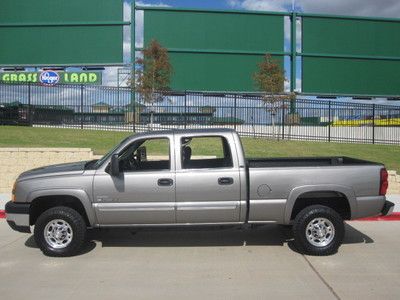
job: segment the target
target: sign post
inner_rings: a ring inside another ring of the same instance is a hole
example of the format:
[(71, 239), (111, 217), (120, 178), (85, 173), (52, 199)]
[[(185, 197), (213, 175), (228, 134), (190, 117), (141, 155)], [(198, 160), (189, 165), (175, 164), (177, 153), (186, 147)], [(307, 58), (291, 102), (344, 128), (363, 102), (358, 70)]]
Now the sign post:
[(136, 81), (135, 69), (136, 61), (136, 52), (135, 35), (136, 25), (135, 27), (136, 21), (135, 17), (136, 5), (135, 0), (132, 0), (131, 9), (131, 64), (132, 68), (131, 73), (131, 98), (132, 112), (133, 132), (137, 131), (136, 130), (136, 110), (136, 87), (135, 89)]

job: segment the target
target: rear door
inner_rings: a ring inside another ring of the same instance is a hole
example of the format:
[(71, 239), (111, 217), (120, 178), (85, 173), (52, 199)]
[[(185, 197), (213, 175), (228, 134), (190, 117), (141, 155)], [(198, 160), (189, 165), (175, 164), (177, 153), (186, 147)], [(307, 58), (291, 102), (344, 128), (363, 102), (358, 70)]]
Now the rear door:
[(175, 140), (177, 154), (176, 167), (177, 165), (176, 178), (176, 213), (177, 223), (234, 223), (239, 222), (240, 214), (240, 176), (238, 162), (232, 158), (231, 144), (225, 136), (204, 136), (176, 135)]

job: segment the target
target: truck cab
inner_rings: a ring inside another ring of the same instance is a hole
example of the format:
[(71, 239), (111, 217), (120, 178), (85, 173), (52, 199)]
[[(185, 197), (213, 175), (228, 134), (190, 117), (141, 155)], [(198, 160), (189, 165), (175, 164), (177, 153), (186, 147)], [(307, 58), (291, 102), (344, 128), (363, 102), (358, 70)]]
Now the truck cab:
[[(140, 135), (133, 141), (121, 146), (114, 155), (115, 163), (118, 163), (118, 169), (110, 177), (111, 164), (104, 164), (95, 171), (93, 186), (93, 201), (98, 223), (102, 226), (131, 225), (204, 224), (236, 224), (245, 222), (246, 210), (246, 181), (245, 162), (243, 153), (236, 150), (235, 135), (230, 131), (219, 131), (208, 131), (206, 136), (203, 131), (152, 133)], [(212, 149), (204, 149), (205, 145), (213, 145)]]

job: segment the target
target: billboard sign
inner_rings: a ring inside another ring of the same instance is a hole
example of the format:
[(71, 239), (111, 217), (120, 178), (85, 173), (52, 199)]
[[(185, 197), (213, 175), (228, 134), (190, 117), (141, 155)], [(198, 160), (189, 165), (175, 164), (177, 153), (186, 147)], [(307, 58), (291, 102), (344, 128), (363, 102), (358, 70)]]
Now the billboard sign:
[(123, 18), (124, 0), (37, 0), (33, 1), (19, 0), (1, 0), (0, 11), (0, 65), (6, 67), (22, 66), (31, 67), (56, 66), (123, 65), (123, 28), (130, 25), (130, 22), (125, 22)]
[(255, 87), (252, 77), (257, 68), (257, 64), (261, 62), (265, 54), (270, 53), (283, 67), (284, 41), (284, 15), (265, 12), (209, 11), (198, 10), (150, 7), (140, 7), (144, 12), (144, 47), (148, 45), (154, 38), (169, 51), (170, 60), (174, 70), (171, 82), (171, 88), (175, 90), (238, 91), (254, 91)]
[(102, 72), (63, 72), (48, 70), (40, 72), (0, 72), (0, 83), (36, 83), (45, 85), (68, 84), (87, 84), (102, 85)]

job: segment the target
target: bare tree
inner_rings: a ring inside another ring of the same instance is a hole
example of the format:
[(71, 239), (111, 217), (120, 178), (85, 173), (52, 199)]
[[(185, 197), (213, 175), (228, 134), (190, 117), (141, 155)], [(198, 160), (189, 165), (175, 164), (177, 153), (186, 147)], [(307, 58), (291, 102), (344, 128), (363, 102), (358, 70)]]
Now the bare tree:
[(276, 116), (279, 110), (285, 108), (284, 100), (289, 100), (289, 98), (292, 102), (294, 98), (292, 94), (284, 94), (284, 90), (285, 76), (284, 71), (281, 66), (277, 61), (272, 58), (270, 54), (266, 54), (263, 59), (263, 61), (258, 64), (258, 70), (254, 73), (253, 78), (256, 86), (263, 94), (262, 98), (266, 107), (266, 109), (271, 115), (272, 126), (273, 134), (273, 138), (276, 139), (276, 130), (275, 126), (276, 120)]
[(136, 60), (136, 65), (138, 68), (136, 71), (136, 80), (132, 80), (131, 83), (141, 95), (146, 103), (151, 104), (150, 126), (150, 130), (153, 130), (154, 114), (154, 103), (163, 101), (166, 92), (170, 90), (170, 78), (172, 74), (172, 67), (170, 63), (167, 49), (163, 48), (157, 40), (152, 40), (146, 48), (142, 52), (143, 57)]

